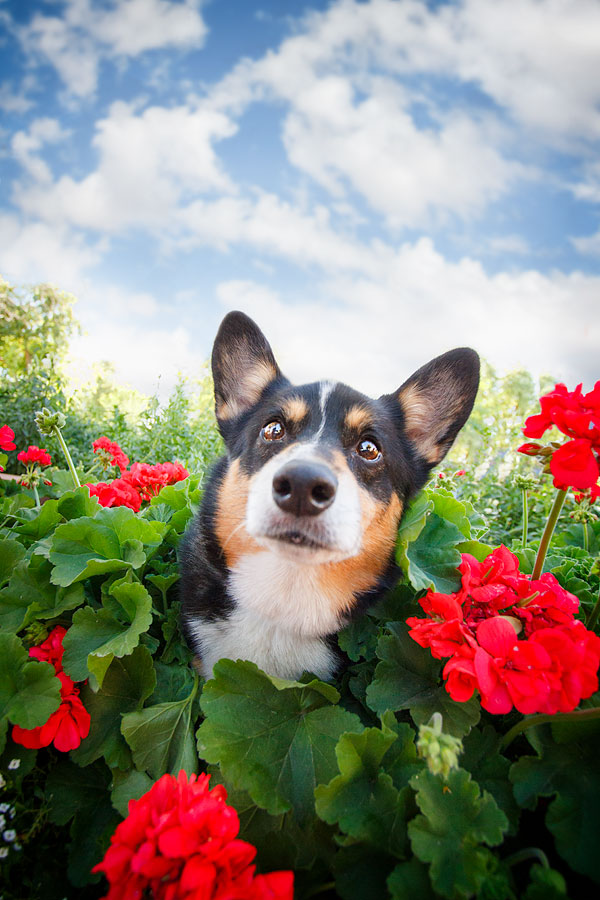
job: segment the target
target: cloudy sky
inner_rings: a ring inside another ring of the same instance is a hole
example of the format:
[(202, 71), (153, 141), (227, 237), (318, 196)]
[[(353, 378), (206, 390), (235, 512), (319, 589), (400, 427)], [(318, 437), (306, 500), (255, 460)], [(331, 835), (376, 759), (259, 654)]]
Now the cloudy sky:
[(244, 309), (264, 328), (291, 378), (338, 377), (369, 393), (390, 390), (427, 359), (455, 345), (472, 345), (502, 371), (517, 365), (590, 384), (600, 377), (600, 8), (599, 0), (367, 0), (298, 0), (0, 0), (0, 273), (17, 283), (52, 282), (80, 298), (75, 310), (87, 333), (72, 347), (78, 360), (112, 359), (121, 379), (144, 391), (172, 384), (177, 370), (193, 375), (207, 358), (219, 320), (228, 309)]

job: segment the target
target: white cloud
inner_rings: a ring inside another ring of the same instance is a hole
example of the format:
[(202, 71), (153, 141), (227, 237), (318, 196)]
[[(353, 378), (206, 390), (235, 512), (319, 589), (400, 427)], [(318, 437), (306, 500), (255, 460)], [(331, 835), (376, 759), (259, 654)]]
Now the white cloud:
[(456, 263), (447, 261), (427, 239), (403, 246), (376, 279), (339, 276), (320, 286), (325, 303), (304, 302), (287, 305), (276, 292), (251, 282), (236, 281), (221, 283), (217, 294), (226, 309), (241, 308), (256, 319), (280, 354), (283, 369), (296, 381), (311, 381), (325, 376), (337, 378), (373, 395), (392, 390), (428, 359), (454, 346), (469, 345), (503, 371), (521, 365), (538, 374), (550, 372), (574, 384), (581, 380), (591, 383), (597, 379), (597, 347), (600, 342), (600, 322), (595, 314), (600, 279), (579, 273), (543, 275), (535, 271), (489, 276), (478, 262), (465, 258)]
[(584, 255), (596, 256), (600, 257), (600, 231), (588, 236), (574, 237), (571, 238), (571, 242), (578, 252)]
[(99, 262), (105, 248), (101, 242), (90, 245), (83, 235), (76, 233), (60, 224), (37, 222), (24, 224), (16, 216), (0, 213), (0, 271), (7, 280), (22, 283), (51, 282), (68, 291), (75, 291), (85, 271)]
[(110, 109), (108, 117), (97, 122), (93, 145), (100, 157), (97, 169), (79, 181), (64, 175), (52, 184), (16, 184), (12, 198), (25, 214), (82, 227), (111, 232), (137, 225), (150, 230), (169, 226), (169, 219), (181, 199), (209, 190), (231, 191), (232, 187), (215, 154), (213, 142), (233, 134), (235, 126), (224, 114), (197, 106), (150, 107), (138, 114), (130, 103), (116, 102)]
[(26, 171), (35, 182), (51, 183), (52, 178), (50, 169), (43, 159), (38, 155), (44, 144), (61, 142), (71, 133), (63, 129), (57, 119), (46, 117), (32, 120), (27, 131), (19, 131), (14, 134), (11, 143), (11, 149), (14, 157)]
[(47, 15), (37, 12), (26, 25), (14, 28), (33, 66), (39, 64), (42, 60), (52, 65), (70, 93), (81, 99), (93, 93), (97, 85), (99, 65), (103, 58), (130, 58), (152, 49), (198, 47), (202, 45), (207, 32), (200, 10), (199, 0), (184, 0), (180, 3), (169, 0), (111, 0), (108, 5), (97, 3), (93, 0), (65, 0), (61, 15)]

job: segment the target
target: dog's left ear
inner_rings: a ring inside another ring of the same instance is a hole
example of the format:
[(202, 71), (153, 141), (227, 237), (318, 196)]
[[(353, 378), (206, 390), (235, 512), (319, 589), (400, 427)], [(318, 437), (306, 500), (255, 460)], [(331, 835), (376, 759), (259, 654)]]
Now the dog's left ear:
[(254, 405), (259, 399), (266, 387), (274, 381), (283, 377), (268, 342), (254, 321), (240, 311), (229, 312), (222, 322), (216, 337), (212, 354), (212, 368), (215, 392), (215, 409), (218, 423), (221, 428)]
[(422, 367), (409, 378), (394, 395), (388, 395), (387, 400), (394, 398), (400, 405), (403, 416), (404, 431), (427, 468), (433, 467), (443, 459), (471, 413), (478, 389), (480, 365), (477, 353), (469, 348), (459, 348), (448, 352), (434, 359)]

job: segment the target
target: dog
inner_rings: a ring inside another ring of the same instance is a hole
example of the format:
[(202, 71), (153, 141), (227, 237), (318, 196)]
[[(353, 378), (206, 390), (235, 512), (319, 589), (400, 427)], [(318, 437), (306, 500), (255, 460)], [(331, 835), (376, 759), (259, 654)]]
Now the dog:
[(251, 660), (270, 675), (297, 680), (305, 670), (327, 681), (335, 675), (341, 660), (335, 634), (391, 587), (399, 574), (393, 555), (400, 519), (411, 498), (426, 483), (431, 469), (443, 459), (472, 410), (479, 383), (479, 356), (469, 348), (454, 349), (432, 360), (412, 375), (398, 390), (374, 400), (341, 383), (326, 380), (296, 387), (281, 373), (270, 346), (259, 327), (241, 311), (227, 314), (216, 336), (212, 356), (216, 418), (227, 452), (214, 466), (206, 485), (201, 506), (183, 541), (181, 551), (181, 625), (186, 640), (197, 657), (204, 676), (210, 677), (215, 663), (222, 658)]

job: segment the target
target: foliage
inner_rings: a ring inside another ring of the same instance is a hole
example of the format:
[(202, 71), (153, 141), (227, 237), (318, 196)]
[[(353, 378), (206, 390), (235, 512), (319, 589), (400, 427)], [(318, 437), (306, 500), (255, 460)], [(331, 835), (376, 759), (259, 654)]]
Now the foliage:
[[(457, 549), (487, 553), (485, 524), (474, 507), (434, 481), (411, 505), (398, 535), (397, 558), (405, 574), (403, 582), (365, 616), (341, 632), (339, 642), (351, 661), (333, 686), (308, 675), (296, 683), (273, 678), (249, 662), (222, 660), (206, 685), (194, 673), (177, 628), (177, 545), (202, 496), (200, 474), (165, 489), (138, 515), (123, 507), (102, 509), (84, 488), (64, 492), (38, 509), (12, 495), (3, 500), (0, 613), (3, 629), (3, 742), (2, 769), (20, 851), (9, 844), (3, 897), (97, 897), (103, 888), (92, 868), (101, 858), (129, 799), (142, 796), (163, 773), (211, 771), (212, 783), (224, 783), (241, 817), (240, 837), (257, 846), (259, 869), (295, 868), (297, 897), (396, 898), (407, 896), (462, 898), (566, 896), (570, 883), (592, 895), (599, 876), (593, 851), (600, 832), (598, 719), (535, 726), (501, 749), (502, 738), (521, 717), (487, 715), (475, 700), (454, 703), (441, 683), (442, 663), (410, 639), (404, 620), (420, 611), (416, 600), (427, 586), (454, 589)], [(63, 667), (73, 679), (88, 679), (79, 696), (91, 717), (90, 734), (68, 755), (51, 748), (28, 752), (11, 740), (12, 723), (39, 724), (59, 703), (51, 666), (28, 659), (26, 648), (40, 643), (54, 624), (65, 625)], [(590, 556), (567, 528), (547, 560), (556, 577), (582, 595), (584, 612), (595, 599), (599, 587)], [(416, 751), (417, 728), (441, 712), (444, 732), (464, 742), (458, 769), (435, 775)], [(27, 773), (17, 781), (8, 763), (27, 758)], [(48, 887), (41, 875), (41, 860), (60, 882)], [(529, 825), (520, 831), (521, 816), (529, 816)], [(596, 697), (582, 704), (594, 710)]]

